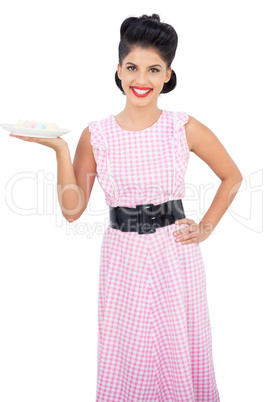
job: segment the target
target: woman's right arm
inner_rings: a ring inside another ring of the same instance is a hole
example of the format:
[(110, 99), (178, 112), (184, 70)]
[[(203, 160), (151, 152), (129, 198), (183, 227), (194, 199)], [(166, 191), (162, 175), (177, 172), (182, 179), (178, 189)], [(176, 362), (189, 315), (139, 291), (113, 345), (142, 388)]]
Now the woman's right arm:
[(55, 150), (57, 162), (57, 191), (59, 203), (64, 217), (68, 222), (72, 222), (79, 218), (86, 209), (96, 176), (96, 165), (90, 140), (91, 134), (87, 126), (82, 133), (78, 143), (73, 164), (71, 160), (68, 144), (61, 137), (53, 138), (43, 138), (20, 136), (10, 134), (11, 137), (15, 137), (24, 141), (35, 142), (49, 147)]
[(72, 163), (68, 146), (60, 149), (56, 151), (57, 165), (57, 189), (59, 202), (63, 215), (68, 222), (72, 222), (79, 218), (86, 208), (89, 200), (96, 176), (96, 165), (90, 140), (91, 134), (87, 126), (82, 133), (76, 149), (73, 165)]
[(79, 203), (78, 208), (78, 212), (70, 217), (72, 218), (65, 217), (69, 221), (78, 219), (82, 214), (86, 208), (91, 194), (97, 172), (96, 171), (96, 163), (94, 157), (92, 146), (90, 141), (91, 135), (87, 126), (83, 131), (77, 146), (74, 158), (73, 167), (74, 172), (77, 184), (79, 187), (80, 193), (83, 201)]

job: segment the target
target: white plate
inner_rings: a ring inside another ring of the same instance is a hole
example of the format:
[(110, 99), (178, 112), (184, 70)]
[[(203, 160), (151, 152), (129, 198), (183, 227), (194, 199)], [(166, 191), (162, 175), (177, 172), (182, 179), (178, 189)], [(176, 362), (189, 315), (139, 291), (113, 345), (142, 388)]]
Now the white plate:
[(70, 132), (72, 130), (65, 129), (61, 129), (57, 131), (40, 129), (28, 128), (18, 127), (14, 125), (10, 124), (0, 124), (0, 127), (14, 134), (21, 136), (35, 137), (48, 138), (56, 138), (60, 136), (64, 135)]

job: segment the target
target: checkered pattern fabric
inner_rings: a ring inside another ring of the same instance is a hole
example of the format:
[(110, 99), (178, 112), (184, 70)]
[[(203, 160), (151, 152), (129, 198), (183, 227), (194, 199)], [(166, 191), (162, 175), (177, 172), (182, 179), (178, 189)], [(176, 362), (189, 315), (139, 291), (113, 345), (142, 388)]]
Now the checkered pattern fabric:
[[(220, 402), (215, 377), (212, 353), (212, 339), (206, 289), (206, 279), (203, 261), (199, 243), (184, 245), (174, 239), (173, 232), (184, 225), (171, 225), (155, 229), (155, 233), (141, 235), (135, 232), (123, 232), (108, 226), (102, 238), (99, 278), (98, 321), (98, 359), (96, 401), (101, 402)], [(102, 121), (89, 122), (93, 150), (97, 165), (98, 180), (104, 192), (107, 205), (133, 207), (140, 204), (152, 203), (156, 205), (172, 199), (184, 198), (184, 177), (189, 157), (184, 125), (188, 120), (187, 113), (162, 110), (162, 114), (155, 124), (145, 130), (137, 131), (128, 131), (120, 128), (113, 115)]]

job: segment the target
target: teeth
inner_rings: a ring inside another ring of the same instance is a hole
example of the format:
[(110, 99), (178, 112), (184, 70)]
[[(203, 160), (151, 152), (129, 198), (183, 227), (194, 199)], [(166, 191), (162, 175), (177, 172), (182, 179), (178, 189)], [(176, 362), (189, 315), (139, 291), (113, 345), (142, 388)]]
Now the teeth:
[(139, 94), (144, 94), (150, 91), (150, 89), (148, 90), (140, 90), (133, 87), (131, 88), (135, 89), (133, 90)]

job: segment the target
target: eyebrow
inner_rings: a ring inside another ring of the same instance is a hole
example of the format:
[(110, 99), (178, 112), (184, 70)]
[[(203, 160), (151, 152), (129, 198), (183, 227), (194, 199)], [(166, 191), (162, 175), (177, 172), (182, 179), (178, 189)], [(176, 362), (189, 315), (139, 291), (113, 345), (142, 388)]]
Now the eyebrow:
[[(163, 67), (159, 64), (155, 64), (150, 66), (147, 68), (151, 68), (157, 66), (161, 68)], [(133, 63), (129, 62), (125, 63), (128, 64), (130, 64), (136, 67), (138, 66)]]

